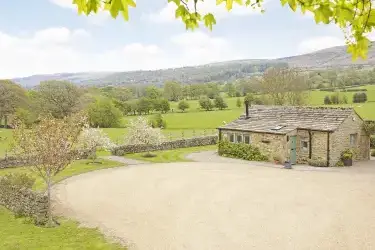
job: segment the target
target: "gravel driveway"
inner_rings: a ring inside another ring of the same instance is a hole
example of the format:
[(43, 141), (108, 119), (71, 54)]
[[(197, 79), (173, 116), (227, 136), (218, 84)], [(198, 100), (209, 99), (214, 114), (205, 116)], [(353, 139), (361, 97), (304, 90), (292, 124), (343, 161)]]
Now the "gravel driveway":
[(211, 250), (246, 249), (277, 250), (332, 249), (375, 249), (375, 171), (334, 171), (330, 172), (314, 171), (299, 171), (260, 167), (251, 167), (247, 164), (235, 163), (215, 163), (189, 162), (187, 163), (155, 164), (144, 164), (136, 166), (97, 171), (70, 178), (56, 186), (54, 197), (57, 201), (56, 211), (76, 219), (89, 226), (98, 226), (104, 233), (130, 245), (130, 249), (151, 250)]

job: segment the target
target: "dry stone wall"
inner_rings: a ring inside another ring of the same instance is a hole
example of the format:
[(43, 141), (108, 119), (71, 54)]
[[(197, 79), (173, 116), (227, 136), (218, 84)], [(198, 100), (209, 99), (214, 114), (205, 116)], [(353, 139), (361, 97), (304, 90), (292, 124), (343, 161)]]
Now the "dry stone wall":
[(218, 136), (208, 136), (193, 138), (176, 140), (164, 142), (158, 145), (124, 145), (113, 148), (111, 151), (113, 155), (121, 156), (127, 153), (134, 153), (147, 152), (163, 150), (170, 150), (180, 148), (184, 148), (202, 146), (213, 145), (217, 144), (218, 140)]
[[(26, 165), (30, 165), (28, 161), (25, 159), (18, 157), (13, 156), (9, 156), (5, 158), (0, 158), (0, 169), (10, 168), (28, 166)], [(74, 153), (76, 158), (74, 159), (87, 159), (90, 154), (90, 152), (88, 151), (81, 151), (77, 154)]]

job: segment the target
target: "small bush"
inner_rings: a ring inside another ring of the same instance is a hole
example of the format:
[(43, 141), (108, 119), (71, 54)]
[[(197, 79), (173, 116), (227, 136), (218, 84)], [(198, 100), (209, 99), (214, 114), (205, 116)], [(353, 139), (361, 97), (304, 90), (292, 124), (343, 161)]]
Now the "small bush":
[(327, 167), (327, 162), (325, 160), (319, 159), (308, 159), (307, 161), (310, 166), (319, 167)]
[(325, 96), (324, 100), (324, 104), (328, 105), (332, 104), (330, 96), (326, 95), (328, 96)]
[(338, 167), (343, 167), (344, 165), (343, 160), (342, 162), (341, 160), (337, 162), (336, 165)]
[(167, 123), (166, 122), (163, 118), (163, 116), (159, 113), (157, 114), (151, 119), (150, 124), (153, 128), (160, 128), (165, 129), (167, 127)]
[(358, 92), (354, 94), (353, 97), (353, 103), (363, 103), (367, 102), (367, 94), (364, 92)]
[(375, 157), (375, 150), (372, 150), (371, 152), (371, 156), (374, 157)]
[(219, 149), (218, 151), (219, 155), (242, 159), (252, 161), (268, 161), (268, 157), (262, 154), (258, 148), (247, 144), (241, 143), (231, 143), (227, 141), (221, 141), (219, 144)]

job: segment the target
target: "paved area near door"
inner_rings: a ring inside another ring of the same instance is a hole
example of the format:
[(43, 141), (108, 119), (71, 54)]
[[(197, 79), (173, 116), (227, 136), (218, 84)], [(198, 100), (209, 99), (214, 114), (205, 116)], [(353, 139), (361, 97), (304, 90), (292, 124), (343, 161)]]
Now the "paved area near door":
[(255, 249), (375, 249), (375, 216), (375, 173), (370, 166), (373, 162), (361, 167), (328, 172), (318, 171), (302, 171), (252, 166), (248, 164), (229, 162), (189, 162), (187, 163), (155, 164), (144, 164), (115, 169), (109, 169), (93, 172), (70, 178), (55, 187), (54, 197), (57, 201), (56, 211), (76, 219), (87, 225), (99, 227), (105, 234), (116, 238), (130, 245), (130, 249), (149, 250), (162, 250)]

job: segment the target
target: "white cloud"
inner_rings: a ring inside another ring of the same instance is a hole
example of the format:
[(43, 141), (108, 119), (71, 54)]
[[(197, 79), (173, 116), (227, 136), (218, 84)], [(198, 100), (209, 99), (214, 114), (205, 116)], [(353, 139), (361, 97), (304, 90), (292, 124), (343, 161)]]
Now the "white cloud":
[[(216, 21), (221, 19), (226, 18), (231, 15), (244, 16), (244, 15), (259, 14), (261, 10), (258, 8), (254, 9), (251, 7), (242, 6), (235, 4), (234, 5), (232, 10), (228, 12), (225, 6), (225, 2), (219, 5), (216, 5), (216, 1), (209, 0), (204, 2), (198, 1), (197, 7), (198, 11), (202, 16), (208, 13), (211, 13), (215, 15)], [(151, 21), (162, 22), (171, 22), (176, 20), (175, 15), (175, 11), (177, 7), (174, 3), (168, 3), (167, 5), (155, 13), (143, 14), (143, 18), (145, 18)], [(189, 9), (192, 10), (194, 9), (193, 5), (193, 1), (189, 1), (188, 4)], [(265, 5), (267, 1), (263, 2), (263, 6)]]
[[(100, 26), (103, 25), (106, 21), (110, 19), (110, 14), (102, 9), (100, 9), (97, 13), (93, 13), (86, 17), (89, 23)], [(72, 0), (51, 0), (49, 1), (63, 8), (64, 8), (70, 9), (76, 12), (78, 12), (77, 7), (76, 5), (72, 3)]]
[(201, 31), (190, 32), (188, 30), (187, 32), (174, 36), (171, 39), (172, 43), (179, 47), (182, 53), (180, 54), (181, 58), (180, 61), (185, 65), (193, 65), (202, 64), (220, 61), (239, 59), (240, 55), (235, 51), (233, 46), (227, 39), (219, 37), (213, 37)]
[(26, 76), (37, 74), (45, 74), (65, 72), (108, 71), (147, 70), (202, 64), (211, 62), (227, 60), (238, 59), (239, 55), (228, 40), (219, 37), (215, 37), (199, 31), (183, 33), (172, 37), (169, 43), (162, 47), (152, 44), (132, 43), (104, 51), (89, 50), (87, 45), (94, 42), (89, 33), (84, 30), (70, 30), (61, 26), (60, 28), (51, 28), (38, 31), (28, 37), (14, 36), (8, 34), (0, 31), (0, 54), (2, 59), (0, 61), (0, 77), (7, 78)]
[(340, 46), (345, 45), (345, 41), (343, 38), (339, 38), (334, 36), (319, 36), (321, 37), (316, 37), (305, 40), (299, 44), (298, 49), (299, 53), (307, 53), (312, 52), (323, 49), (336, 46)]

